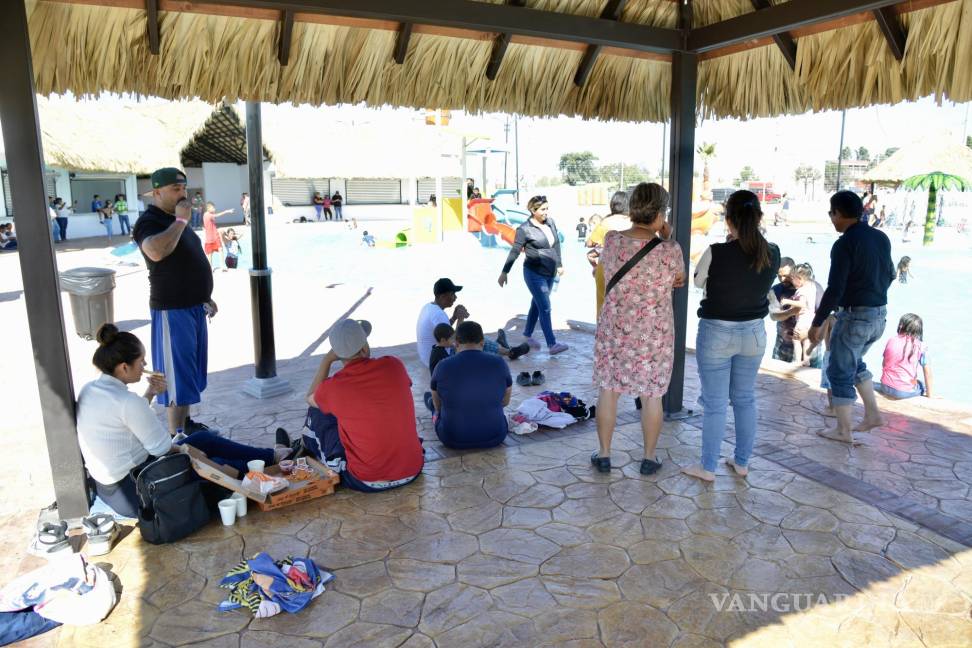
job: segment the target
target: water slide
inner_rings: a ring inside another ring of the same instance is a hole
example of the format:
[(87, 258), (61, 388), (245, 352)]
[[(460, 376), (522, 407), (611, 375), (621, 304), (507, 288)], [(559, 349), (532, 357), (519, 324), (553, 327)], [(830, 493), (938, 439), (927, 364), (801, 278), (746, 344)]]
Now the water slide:
[[(492, 210), (489, 199), (476, 199), (469, 202), (468, 209), (468, 231), (475, 233), (483, 233), (487, 235), (498, 235), (508, 245), (512, 245), (515, 237), (515, 228), (507, 224), (499, 222)], [(480, 239), (484, 245), (488, 245), (481, 235)]]

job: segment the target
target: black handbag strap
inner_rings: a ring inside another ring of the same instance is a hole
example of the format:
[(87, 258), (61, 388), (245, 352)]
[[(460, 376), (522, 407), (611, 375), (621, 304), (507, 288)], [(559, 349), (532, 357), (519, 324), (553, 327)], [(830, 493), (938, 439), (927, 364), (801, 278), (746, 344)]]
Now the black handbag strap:
[(632, 269), (659, 244), (663, 241), (657, 237), (652, 240), (634, 255), (616, 272), (607, 285), (605, 289), (605, 297), (609, 294), (613, 287)]

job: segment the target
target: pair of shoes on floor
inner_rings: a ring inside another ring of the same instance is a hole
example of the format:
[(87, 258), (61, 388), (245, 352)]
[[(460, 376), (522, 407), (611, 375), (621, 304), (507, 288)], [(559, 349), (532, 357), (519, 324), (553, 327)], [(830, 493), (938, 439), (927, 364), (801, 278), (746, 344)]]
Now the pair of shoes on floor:
[(82, 525), (87, 536), (86, 551), (89, 556), (100, 556), (109, 553), (118, 534), (118, 527), (113, 516), (106, 513), (99, 513), (83, 518)]
[(537, 386), (542, 385), (545, 381), (545, 377), (542, 371), (536, 369), (531, 376), (530, 372), (524, 371), (519, 373), (516, 379), (517, 384), (521, 386)]
[(44, 523), (37, 531), (28, 548), (28, 553), (39, 557), (50, 558), (74, 552), (73, 548), (67, 535), (67, 521), (61, 521), (57, 523)]

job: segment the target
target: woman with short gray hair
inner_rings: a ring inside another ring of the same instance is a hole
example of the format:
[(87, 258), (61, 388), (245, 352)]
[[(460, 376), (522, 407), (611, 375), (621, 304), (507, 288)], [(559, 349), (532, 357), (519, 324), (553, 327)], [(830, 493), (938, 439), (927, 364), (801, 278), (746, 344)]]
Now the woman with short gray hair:
[(596, 292), (596, 319), (600, 317), (600, 312), (604, 304), (605, 282), (604, 272), (598, 261), (608, 232), (625, 230), (630, 227), (631, 222), (628, 216), (629, 206), (629, 198), (627, 193), (623, 191), (615, 191), (610, 200), (610, 206), (611, 214), (600, 221), (596, 227), (592, 226), (592, 231), (586, 243), (587, 247), (592, 248), (588, 253), (588, 259), (594, 268), (594, 273)]

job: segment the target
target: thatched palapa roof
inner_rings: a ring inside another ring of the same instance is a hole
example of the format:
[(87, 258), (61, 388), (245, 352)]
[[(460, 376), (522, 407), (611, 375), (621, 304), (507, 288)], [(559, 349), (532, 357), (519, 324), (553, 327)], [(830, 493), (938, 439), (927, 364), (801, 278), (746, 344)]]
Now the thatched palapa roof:
[[(574, 82), (591, 47), (581, 42), (477, 30), (408, 23), (410, 39), (398, 36), (406, 22), (354, 17), (354, 2), (291, 3), (307, 12), (288, 13), (266, 8), (274, 3), (224, 0), (210, 4), (159, 0), (159, 54), (151, 54), (145, 0), (29, 0), (28, 12), (37, 91), (43, 94), (130, 92), (173, 99), (197, 97), (210, 102), (250, 99), (273, 103), (357, 104), (466, 109), (471, 112), (498, 111), (540, 116), (569, 115), (614, 120), (661, 121), (668, 118), (672, 55), (630, 47), (600, 47), (583, 82)], [(798, 28), (784, 34), (796, 47), (793, 69), (770, 36), (701, 52), (698, 75), (698, 111), (703, 117), (756, 117), (899, 102), (931, 95), (956, 101), (972, 101), (972, 0), (911, 0), (887, 9), (907, 35), (902, 60), (898, 62), (869, 10)], [(620, 23), (672, 29), (676, 24), (677, 3), (672, 0), (632, 0), (619, 4), (601, 0), (488, 0), (489, 4), (512, 4), (547, 12), (602, 18), (607, 6), (621, 6)], [(752, 0), (694, 0), (693, 27), (702, 27), (754, 12)], [(495, 80), (486, 73), (496, 60)], [(790, 0), (807, 6), (812, 0)]]
[(914, 176), (938, 172), (958, 176), (972, 183), (972, 149), (960, 143), (936, 139), (920, 141), (901, 148), (864, 175), (863, 180), (871, 182), (894, 184), (902, 182)]

